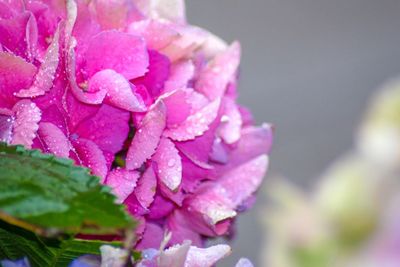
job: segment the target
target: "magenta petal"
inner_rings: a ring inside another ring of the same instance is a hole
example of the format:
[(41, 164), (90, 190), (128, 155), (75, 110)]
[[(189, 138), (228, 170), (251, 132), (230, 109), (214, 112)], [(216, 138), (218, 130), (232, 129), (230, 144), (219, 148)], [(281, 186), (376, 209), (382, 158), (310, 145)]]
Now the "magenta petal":
[(148, 208), (154, 200), (154, 197), (156, 190), (157, 183), (156, 176), (152, 167), (149, 167), (143, 174), (139, 179), (136, 187), (134, 191), (135, 195), (136, 195), (137, 199), (144, 208)]
[(147, 216), (151, 219), (160, 219), (168, 215), (175, 207), (173, 203), (159, 195), (156, 195), (152, 204), (150, 207), (150, 212)]
[(59, 61), (59, 29), (57, 29), (52, 41), (46, 52), (44, 60), (39, 69), (36, 75), (32, 86), (27, 89), (23, 89), (18, 92), (15, 96), (22, 97), (34, 97), (38, 96), (43, 95), (53, 87), (53, 82), (58, 65)]
[(154, 107), (149, 110), (143, 119), (133, 139), (128, 151), (126, 161), (126, 165), (128, 169), (136, 169), (140, 167), (144, 162), (152, 156), (155, 152), (166, 123), (166, 115), (164, 103), (160, 101)]
[(231, 253), (231, 249), (230, 246), (224, 244), (220, 244), (206, 248), (199, 248), (192, 246), (190, 247), (185, 264), (185, 267), (191, 267), (214, 266), (216, 262), (223, 258)]
[(141, 84), (145, 86), (151, 95), (155, 98), (160, 95), (161, 91), (164, 87), (164, 83), (167, 79), (169, 75), (170, 63), (169, 59), (165, 56), (158, 52), (154, 50), (149, 50), (149, 69), (147, 73), (142, 77), (134, 80), (133, 83), (136, 85)]
[(210, 99), (215, 99), (220, 97), (223, 95), (230, 80), (234, 78), (234, 75), (237, 70), (239, 64), (240, 58), (240, 46), (236, 41), (225, 51), (214, 58), (200, 75), (198, 81), (196, 82), (195, 89), (204, 94)]
[(136, 171), (129, 171), (125, 169), (119, 168), (117, 168), (110, 172), (107, 177), (106, 180), (105, 184), (109, 186), (113, 189), (113, 193), (117, 196), (119, 203), (122, 203), (133, 191), (136, 186), (136, 184), (140, 174)]
[(125, 111), (103, 104), (95, 115), (89, 116), (78, 125), (74, 132), (81, 137), (91, 140), (96, 143), (101, 150), (113, 153), (114, 154), (118, 152), (122, 149), (124, 142), (128, 136), (129, 128), (128, 121), (129, 123), (129, 112)]
[(128, 1), (124, 0), (112, 0), (114, 1), (106, 0), (97, 0), (95, 5), (96, 11), (96, 17), (103, 29), (123, 29), (126, 25), (128, 14), (129, 9), (128, 8)]
[(165, 136), (169, 137), (174, 140), (179, 141), (184, 141), (193, 139), (197, 136), (202, 135), (205, 131), (209, 129), (209, 125), (214, 121), (217, 116), (220, 105), (220, 99), (217, 99), (212, 102), (201, 109), (194, 114), (190, 116), (182, 123), (178, 127), (170, 129), (165, 129)]
[(145, 226), (145, 229), (142, 238), (139, 243), (135, 248), (141, 250), (152, 248), (159, 248), (161, 243), (162, 243), (164, 234), (164, 230), (159, 226), (156, 224), (147, 222)]
[(177, 244), (181, 243), (186, 240), (191, 240), (193, 245), (201, 247), (203, 246), (202, 238), (201, 238), (200, 234), (193, 230), (190, 225), (190, 221), (180, 210), (176, 210), (168, 216), (167, 223), (167, 227), (168, 231), (170, 231), (172, 235), (169, 244)]
[(130, 84), (124, 77), (113, 70), (109, 69), (105, 69), (94, 74), (90, 80), (88, 86), (90, 91), (96, 92), (101, 91), (105, 91), (106, 93), (105, 101), (113, 106), (133, 112), (141, 112), (145, 110), (145, 106), (141, 97), (133, 92)]
[(108, 69), (112, 69), (124, 76), (128, 80), (143, 76), (147, 70), (149, 63), (148, 53), (143, 39), (134, 35), (112, 30), (110, 31), (104, 31), (98, 34), (91, 39), (88, 48), (85, 58), (86, 60), (86, 71), (90, 77), (100, 70)]
[(39, 108), (34, 103), (29, 100), (20, 100), (13, 108), (14, 115), (15, 121), (13, 127), (13, 131), (12, 144), (18, 144), (23, 145), (28, 148), (31, 148), (33, 141), (36, 136), (36, 132), (39, 127), (39, 122), (41, 118), (41, 112)]
[(11, 109), (18, 100), (14, 95), (18, 90), (29, 87), (31, 85), (36, 73), (36, 67), (32, 64), (27, 62), (23, 59), (10, 53), (4, 52), (0, 52), (0, 107), (7, 108)]
[(167, 127), (171, 128), (175, 127), (187, 119), (191, 112), (191, 106), (188, 102), (187, 97), (187, 92), (183, 90), (177, 90), (172, 92), (167, 96), (163, 98), (165, 104), (167, 109)]
[(79, 157), (79, 159), (83, 165), (91, 169), (93, 174), (101, 178), (101, 182), (103, 182), (107, 174), (107, 165), (106, 160), (103, 153), (97, 145), (93, 142), (89, 140), (83, 138), (79, 138), (79, 139), (73, 142), (74, 147)]
[(237, 142), (240, 138), (241, 134), (242, 122), (241, 115), (237, 105), (235, 103), (231, 98), (227, 97), (224, 100), (224, 106), (225, 110), (224, 114), (221, 118), (221, 124), (219, 128), (219, 134), (221, 138), (226, 142), (224, 143), (231, 144)]
[(159, 176), (161, 182), (167, 186), (171, 191), (175, 191), (179, 186), (181, 182), (182, 178), (182, 164), (181, 159), (177, 150), (174, 144), (170, 139), (166, 138), (162, 138), (160, 142), (157, 150), (152, 159), (157, 163), (158, 174), (158, 178)]
[(42, 144), (48, 152), (50, 152), (59, 157), (68, 157), (71, 147), (71, 145), (69, 141), (62, 131), (62, 130), (52, 123), (46, 122), (41, 122), (39, 125), (38, 136), (41, 140)]

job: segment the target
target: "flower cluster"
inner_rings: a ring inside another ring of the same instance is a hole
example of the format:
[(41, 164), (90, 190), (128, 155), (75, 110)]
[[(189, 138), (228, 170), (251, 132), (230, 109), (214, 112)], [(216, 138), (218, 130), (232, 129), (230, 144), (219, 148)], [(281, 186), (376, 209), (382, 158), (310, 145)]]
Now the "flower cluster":
[(228, 234), (233, 218), (253, 203), (253, 194), (258, 188), (266, 171), (273, 132), (268, 124), (255, 128), (250, 112), (236, 103), (237, 74), (241, 48), (236, 42), (229, 46), (208, 31), (186, 24), (184, 4), (181, 0), (92, 0), (71, 0), (25, 1), (13, 0), (0, 3), (0, 141), (16, 144), (73, 159), (76, 163), (87, 167), (115, 192), (118, 198), (141, 223), (137, 233), (139, 240), (136, 248), (143, 249), (159, 246), (165, 231), (172, 232), (171, 245), (190, 240), (197, 246), (202, 246), (204, 238)]

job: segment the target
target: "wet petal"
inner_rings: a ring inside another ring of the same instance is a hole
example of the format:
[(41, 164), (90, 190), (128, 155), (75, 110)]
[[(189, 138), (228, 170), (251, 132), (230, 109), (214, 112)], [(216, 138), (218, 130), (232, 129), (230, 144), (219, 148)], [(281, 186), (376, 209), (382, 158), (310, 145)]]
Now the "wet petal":
[(12, 139), (12, 131), (14, 120), (14, 119), (11, 112), (7, 114), (1, 114), (1, 109), (0, 111), (0, 142), (3, 142), (10, 143)]
[(191, 241), (187, 240), (180, 245), (178, 244), (170, 247), (161, 252), (159, 258), (159, 267), (168, 267), (172, 266), (177, 267), (181, 267), (188, 266), (185, 264), (188, 254), (189, 250), (191, 247)]
[(96, 73), (89, 81), (88, 88), (89, 86), (89, 91), (97, 92), (100, 91), (106, 91), (105, 103), (106, 102), (113, 106), (133, 112), (141, 112), (145, 110), (145, 106), (143, 101), (140, 96), (135, 94), (132, 89), (130, 84), (124, 77), (113, 70), (109, 69), (105, 69)]
[(113, 193), (117, 196), (119, 203), (122, 203), (133, 191), (136, 186), (137, 181), (139, 177), (140, 173), (136, 171), (130, 171), (125, 169), (119, 168), (117, 168), (110, 172), (107, 177), (106, 180), (105, 184), (109, 186), (113, 189)]
[(209, 129), (209, 125), (214, 121), (218, 114), (218, 110), (220, 106), (220, 99), (217, 99), (212, 102), (194, 114), (190, 116), (182, 123), (178, 127), (171, 129), (165, 129), (165, 136), (169, 137), (174, 140), (179, 141), (184, 141), (193, 139), (197, 136), (202, 135), (205, 131)]
[(220, 136), (227, 144), (231, 144), (237, 142), (240, 138), (241, 135), (242, 121), (241, 115), (237, 105), (232, 99), (228, 97), (224, 99), (224, 107), (225, 111), (223, 116), (221, 118), (221, 124), (218, 131)]
[(31, 147), (33, 143), (33, 139), (36, 137), (36, 133), (39, 127), (39, 122), (41, 118), (41, 112), (39, 108), (34, 103), (29, 100), (20, 100), (13, 108), (15, 121), (13, 125), (13, 131), (12, 144), (18, 144), (23, 145), (28, 148), (32, 148)]
[(222, 244), (204, 248), (200, 248), (191, 246), (187, 254), (187, 258), (185, 263), (185, 267), (209, 267), (213, 266), (216, 262), (225, 257), (231, 253), (231, 248), (227, 245)]
[(175, 191), (181, 183), (182, 177), (182, 164), (181, 159), (178, 152), (174, 144), (170, 139), (166, 138), (162, 138), (159, 144), (157, 151), (153, 157), (153, 159), (157, 164), (158, 174), (158, 178), (159, 176), (161, 182), (167, 186), (171, 191)]
[(164, 92), (166, 92), (187, 87), (189, 81), (193, 78), (195, 69), (193, 64), (191, 60), (184, 60), (182, 61), (176, 62), (173, 66), (172, 64), (170, 75), (168, 79), (165, 83)]
[(217, 55), (202, 72), (199, 77), (195, 85), (195, 89), (204, 94), (210, 99), (215, 99), (220, 97), (223, 95), (230, 80), (234, 78), (234, 75), (237, 70), (239, 64), (240, 58), (240, 45), (237, 43), (233, 43), (228, 49), (221, 54)]
[(154, 197), (156, 190), (157, 183), (156, 176), (152, 167), (149, 167), (143, 174), (139, 179), (136, 187), (134, 191), (135, 195), (136, 195), (137, 199), (144, 208), (148, 208), (154, 200)]
[(158, 102), (153, 108), (149, 110), (143, 119), (135, 135), (129, 148), (126, 161), (126, 165), (128, 169), (136, 169), (140, 167), (144, 162), (152, 156), (155, 152), (166, 123), (166, 116), (165, 107), (163, 102)]
[(77, 139), (79, 140), (73, 141), (73, 145), (79, 157), (79, 159), (83, 165), (91, 169), (93, 174), (101, 178), (101, 182), (103, 182), (107, 174), (107, 165), (106, 160), (103, 153), (97, 145), (93, 142), (89, 140), (82, 138)]
[(68, 157), (71, 147), (71, 145), (69, 141), (62, 131), (62, 130), (52, 123), (46, 122), (41, 122), (39, 125), (38, 136), (47, 151), (59, 157)]
[(59, 61), (59, 29), (57, 29), (52, 41), (46, 52), (43, 62), (39, 68), (32, 85), (27, 89), (23, 89), (18, 92), (15, 96), (22, 97), (34, 97), (38, 96), (43, 95), (53, 87), (53, 80), (54, 80)]

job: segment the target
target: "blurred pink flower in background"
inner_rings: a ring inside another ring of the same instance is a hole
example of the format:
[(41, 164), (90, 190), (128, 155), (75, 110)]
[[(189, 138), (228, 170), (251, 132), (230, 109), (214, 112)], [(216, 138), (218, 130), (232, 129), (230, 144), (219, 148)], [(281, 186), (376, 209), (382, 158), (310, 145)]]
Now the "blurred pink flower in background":
[(102, 0), (90, 1), (20, 1), (0, 2), (0, 140), (13, 144), (19, 144), (72, 159), (78, 164), (87, 167), (115, 192), (118, 198), (141, 223), (137, 230), (138, 240), (136, 247), (140, 249), (159, 247), (165, 231), (173, 233), (169, 245), (189, 240), (196, 246), (203, 247), (205, 238), (230, 234), (230, 225), (239, 212), (247, 209), (253, 202), (253, 195), (261, 184), (267, 168), (272, 139), (272, 127), (267, 124), (255, 128), (250, 112), (236, 103), (238, 66), (240, 59), (240, 46), (236, 42), (229, 46), (217, 37), (202, 29), (187, 24), (183, 1)]

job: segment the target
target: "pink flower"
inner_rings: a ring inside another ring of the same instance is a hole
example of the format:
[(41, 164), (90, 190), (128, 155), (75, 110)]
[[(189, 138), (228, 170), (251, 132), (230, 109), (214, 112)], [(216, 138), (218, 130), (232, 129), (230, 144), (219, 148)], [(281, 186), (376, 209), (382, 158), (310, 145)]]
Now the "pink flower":
[(240, 45), (236, 42), (229, 46), (217, 37), (202, 29), (186, 24), (183, 1), (104, 0), (88, 1), (78, 0), (23, 1), (14, 0), (0, 3), (0, 140), (13, 144), (20, 144), (74, 160), (77, 164), (89, 167), (104, 183), (112, 187), (120, 202), (125, 204), (130, 213), (142, 223), (137, 232), (139, 239), (136, 248), (143, 249), (159, 246), (165, 231), (172, 232), (170, 246), (190, 239), (194, 245), (201, 247), (206, 237), (226, 235), (237, 214), (250, 206), (266, 172), (272, 139), (272, 128), (267, 124), (256, 128), (249, 112), (236, 103), (237, 72), (240, 59)]

